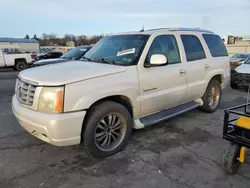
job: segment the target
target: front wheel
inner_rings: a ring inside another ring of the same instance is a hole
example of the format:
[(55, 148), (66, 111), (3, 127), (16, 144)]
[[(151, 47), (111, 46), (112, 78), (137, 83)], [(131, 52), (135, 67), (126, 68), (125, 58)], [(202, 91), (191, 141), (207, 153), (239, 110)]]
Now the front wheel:
[(122, 105), (118, 103), (111, 101), (106, 101), (96, 105), (92, 107), (88, 113), (86, 121), (83, 126), (82, 136), (84, 145), (88, 153), (92, 156), (98, 158), (104, 158), (108, 156), (112, 155), (122, 150), (126, 145), (131, 135), (133, 123), (132, 117), (126, 108)]
[(240, 167), (241, 165), (240, 161), (237, 159), (240, 154), (240, 150), (241, 148), (240, 146), (235, 144), (231, 144), (227, 149), (225, 149), (222, 155), (222, 166), (225, 172), (232, 174), (236, 173)]
[(218, 107), (220, 103), (221, 99), (221, 86), (219, 82), (217, 80), (213, 79), (214, 80), (211, 80), (209, 84), (203, 97), (202, 98), (203, 102), (203, 106), (200, 107), (200, 109), (206, 112), (211, 113), (217, 110)]

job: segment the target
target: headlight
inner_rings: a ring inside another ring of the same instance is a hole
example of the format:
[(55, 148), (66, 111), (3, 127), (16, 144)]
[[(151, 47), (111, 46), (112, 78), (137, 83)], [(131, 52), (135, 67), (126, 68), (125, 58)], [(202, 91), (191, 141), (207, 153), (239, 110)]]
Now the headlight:
[(39, 99), (38, 106), (38, 110), (39, 112), (50, 113), (59, 113), (63, 112), (64, 94), (64, 87), (43, 87), (40, 94)]
[(241, 65), (243, 62), (244, 61), (240, 61), (236, 63), (237, 66)]

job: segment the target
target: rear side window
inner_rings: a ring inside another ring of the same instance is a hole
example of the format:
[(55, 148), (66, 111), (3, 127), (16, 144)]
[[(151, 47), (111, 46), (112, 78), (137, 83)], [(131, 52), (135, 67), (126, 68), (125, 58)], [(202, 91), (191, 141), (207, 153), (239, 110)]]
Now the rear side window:
[(222, 40), (218, 35), (207, 34), (203, 34), (203, 38), (204, 38), (206, 42), (211, 54), (213, 57), (217, 57), (228, 56), (228, 53)]
[(202, 59), (206, 58), (204, 50), (200, 41), (197, 36), (191, 35), (181, 35), (182, 43), (183, 43), (186, 55), (187, 61), (193, 61)]

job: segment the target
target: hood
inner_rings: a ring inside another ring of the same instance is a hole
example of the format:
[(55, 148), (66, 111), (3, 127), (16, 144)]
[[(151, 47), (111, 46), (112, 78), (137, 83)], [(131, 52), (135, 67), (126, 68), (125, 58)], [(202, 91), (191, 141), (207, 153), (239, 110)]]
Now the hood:
[(56, 58), (54, 59), (49, 59), (41, 60), (34, 62), (34, 65), (40, 66), (49, 64), (60, 63), (69, 61), (71, 60), (60, 58)]
[(236, 72), (241, 73), (250, 74), (250, 64), (243, 64), (241, 65), (236, 68), (235, 67), (235, 71), (238, 71)]
[(44, 53), (40, 53), (35, 56), (42, 56), (46, 54)]
[(18, 77), (19, 77), (26, 80), (36, 82), (40, 85), (54, 86), (63, 85), (70, 83), (98, 77), (117, 73), (126, 71), (127, 67), (126, 66), (122, 66), (112, 65), (100, 63), (91, 62), (77, 61), (69, 61), (64, 63), (58, 64), (54, 64), (46, 66), (36, 67), (22, 71), (20, 72)]
[(230, 62), (233, 63), (235, 63), (240, 62), (245, 60), (245, 58), (230, 58)]

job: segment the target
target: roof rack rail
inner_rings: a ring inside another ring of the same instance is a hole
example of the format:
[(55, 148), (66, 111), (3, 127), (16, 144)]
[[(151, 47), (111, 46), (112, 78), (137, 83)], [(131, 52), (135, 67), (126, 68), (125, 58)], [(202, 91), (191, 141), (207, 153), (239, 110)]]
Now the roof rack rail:
[(169, 30), (171, 28), (157, 28), (153, 29), (149, 29), (145, 31), (150, 31), (163, 30)]
[(209, 30), (197, 28), (156, 28), (154, 29), (150, 29), (145, 31), (153, 31), (162, 30), (177, 31), (189, 31), (202, 32), (211, 33), (215, 33)]
[(209, 30), (197, 28), (169, 28), (169, 31), (191, 31), (202, 32), (213, 33), (215, 33)]

